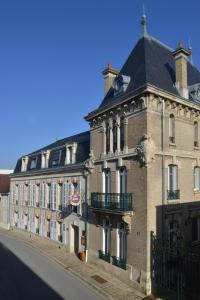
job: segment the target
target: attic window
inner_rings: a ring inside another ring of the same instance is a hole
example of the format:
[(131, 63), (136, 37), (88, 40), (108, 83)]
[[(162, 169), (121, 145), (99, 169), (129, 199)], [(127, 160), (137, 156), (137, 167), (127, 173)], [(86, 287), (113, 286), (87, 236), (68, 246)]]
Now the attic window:
[(126, 92), (127, 89), (131, 79), (130, 76), (120, 75), (118, 75), (115, 79), (113, 83), (114, 95), (115, 96), (117, 96)]
[(30, 168), (31, 169), (35, 169), (37, 165), (37, 157), (35, 157), (31, 159)]
[(198, 84), (195, 84), (191, 86), (188, 87), (189, 91), (190, 98), (191, 98), (195, 101), (196, 101), (200, 102), (200, 83), (196, 83)]
[(53, 151), (52, 158), (52, 167), (55, 167), (59, 165), (60, 161), (61, 151), (59, 150), (54, 152)]

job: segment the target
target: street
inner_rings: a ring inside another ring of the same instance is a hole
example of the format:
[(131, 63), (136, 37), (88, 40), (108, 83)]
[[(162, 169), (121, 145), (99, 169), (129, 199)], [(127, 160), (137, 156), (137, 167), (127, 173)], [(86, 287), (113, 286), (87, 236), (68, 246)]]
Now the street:
[(8, 236), (0, 234), (0, 300), (36, 300), (34, 299), (60, 300), (64, 299), (69, 300), (101, 300), (104, 298), (85, 284), (81, 282), (58, 264), (42, 254), (36, 249), (31, 247), (20, 241)]

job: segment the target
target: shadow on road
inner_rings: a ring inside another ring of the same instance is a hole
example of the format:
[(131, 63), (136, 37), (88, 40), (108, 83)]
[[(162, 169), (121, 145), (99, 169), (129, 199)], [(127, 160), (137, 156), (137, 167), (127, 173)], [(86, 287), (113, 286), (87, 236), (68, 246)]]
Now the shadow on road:
[(49, 286), (30, 269), (18, 258), (8, 249), (0, 242), (0, 300), (33, 300), (37, 299), (60, 300), (64, 299), (60, 296)]

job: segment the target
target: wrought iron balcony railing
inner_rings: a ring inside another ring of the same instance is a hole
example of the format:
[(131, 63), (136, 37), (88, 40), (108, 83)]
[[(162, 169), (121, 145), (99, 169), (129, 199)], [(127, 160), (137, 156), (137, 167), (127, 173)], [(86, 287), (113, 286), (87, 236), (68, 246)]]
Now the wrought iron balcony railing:
[(119, 257), (113, 256), (112, 257), (112, 264), (125, 270), (127, 269), (126, 262), (126, 260), (118, 258)]
[(167, 193), (167, 199), (170, 200), (180, 199), (180, 190), (168, 190)]
[(94, 192), (92, 193), (91, 194), (91, 207), (101, 209), (105, 209), (122, 211), (124, 212), (133, 210), (132, 201), (132, 193), (98, 193)]
[(99, 258), (109, 263), (110, 263), (110, 257), (111, 257), (109, 253), (106, 253), (101, 250), (99, 250)]

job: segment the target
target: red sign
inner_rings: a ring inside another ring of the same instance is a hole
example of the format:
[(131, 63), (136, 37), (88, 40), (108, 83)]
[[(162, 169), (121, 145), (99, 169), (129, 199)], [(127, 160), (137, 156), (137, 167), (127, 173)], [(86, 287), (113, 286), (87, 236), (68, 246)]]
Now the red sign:
[(78, 206), (80, 203), (80, 197), (79, 193), (75, 192), (74, 193), (71, 197), (71, 204), (74, 206)]

